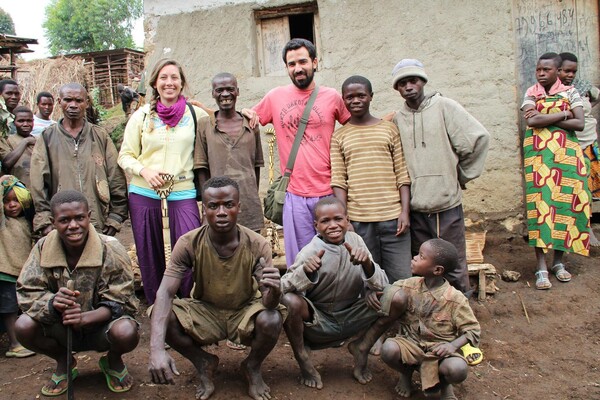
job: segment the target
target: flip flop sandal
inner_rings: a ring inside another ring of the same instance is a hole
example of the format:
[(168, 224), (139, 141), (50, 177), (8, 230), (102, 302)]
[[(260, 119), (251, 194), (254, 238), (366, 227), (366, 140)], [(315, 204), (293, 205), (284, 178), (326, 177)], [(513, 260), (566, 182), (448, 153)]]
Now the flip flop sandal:
[[(123, 383), (124, 379), (129, 375), (126, 365), (121, 372), (118, 372), (109, 368), (108, 360), (106, 356), (102, 356), (99, 361), (99, 366), (105, 377), (108, 388), (113, 392), (118, 393), (122, 393), (131, 390), (132, 384), (128, 387), (124, 387)], [(112, 382), (112, 378), (116, 378), (118, 380), (122, 387), (121, 389), (117, 389), (113, 386)]]
[(563, 263), (558, 263), (551, 268), (551, 270), (557, 279), (561, 282), (568, 282), (570, 281), (572, 277), (570, 273), (565, 269), (565, 267)]
[(535, 285), (537, 290), (545, 290), (549, 289), (553, 286), (552, 285), (548, 278), (548, 271), (537, 271), (536, 273), (535, 271), (536, 280)]
[(233, 342), (234, 341), (227, 340), (226, 342), (226, 346), (234, 350), (244, 350), (248, 347), (247, 346)]
[[(55, 397), (59, 396), (63, 394), (68, 391), (68, 386), (66, 386), (58, 392), (54, 392), (50, 389), (47, 389), (45, 385), (41, 390), (42, 395), (49, 397)], [(53, 372), (51, 379), (55, 383), (55, 388), (62, 382), (67, 380), (67, 374), (57, 375)], [(72, 367), (72, 376), (73, 382), (78, 376), (78, 371), (77, 367)]]
[(36, 354), (35, 352), (28, 349), (21, 345), (20, 345), (8, 350), (4, 355), (8, 358), (23, 358), (35, 355)]
[[(467, 344), (461, 347), (460, 349), (463, 355), (467, 361), (468, 366), (474, 366), (480, 364), (483, 360), (483, 354), (481, 350), (481, 349), (471, 346), (468, 342)], [(479, 357), (471, 361), (469, 361), (469, 356), (472, 360), (474, 355), (479, 355)]]

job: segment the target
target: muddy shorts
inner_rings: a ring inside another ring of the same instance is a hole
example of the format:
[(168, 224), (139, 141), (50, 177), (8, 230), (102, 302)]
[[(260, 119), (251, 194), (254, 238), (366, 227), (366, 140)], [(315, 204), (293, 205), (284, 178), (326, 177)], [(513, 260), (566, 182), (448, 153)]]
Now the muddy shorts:
[(16, 283), (0, 280), (0, 314), (12, 314), (17, 313), (19, 309), (18, 306), (16, 294)]
[[(400, 335), (385, 340), (394, 342), (398, 347), (400, 352), (402, 364), (418, 368), (420, 372), (423, 391), (432, 388), (440, 382), (439, 377), (439, 363), (442, 359), (430, 352), (434, 343), (418, 343), (414, 340), (405, 336)], [(392, 300), (395, 294), (402, 289), (401, 286), (391, 285), (386, 287), (380, 300), (383, 314), (387, 316), (390, 311)], [(458, 357), (462, 359), (466, 362), (466, 359), (460, 354), (456, 352), (447, 357)]]
[[(255, 298), (240, 310), (230, 310), (219, 308), (201, 301), (190, 298), (174, 299), (173, 304), (173, 312), (186, 333), (196, 341), (203, 345), (212, 344), (224, 339), (250, 346), (254, 335), (255, 323), (256, 316), (266, 308), (262, 303), (262, 298)], [(277, 309), (284, 320), (286, 315), (285, 307), (280, 304)]]
[(338, 345), (343, 341), (369, 328), (380, 316), (376, 311), (368, 307), (364, 299), (359, 299), (354, 303), (345, 309), (337, 311), (328, 311), (322, 307), (313, 303), (305, 297), (303, 297), (308, 304), (312, 311), (313, 317), (311, 321), (304, 321), (304, 337), (308, 345), (314, 349), (324, 348)]
[[(127, 319), (133, 321), (139, 329), (140, 325), (132, 316), (124, 315), (101, 326), (88, 329), (83, 329), (79, 331), (73, 330), (72, 334), (73, 342), (73, 351), (91, 351), (104, 352), (110, 350), (111, 343), (108, 336), (108, 333), (113, 325), (118, 321)], [(42, 324), (44, 337), (50, 337), (56, 340), (61, 346), (66, 347), (66, 336), (67, 338), (66, 327), (61, 323), (57, 323), (50, 325)]]

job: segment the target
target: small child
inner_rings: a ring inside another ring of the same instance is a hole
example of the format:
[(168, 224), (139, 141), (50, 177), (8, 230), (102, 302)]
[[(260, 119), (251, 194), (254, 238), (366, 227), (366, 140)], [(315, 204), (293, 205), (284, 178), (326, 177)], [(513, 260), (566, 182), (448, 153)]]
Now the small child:
[(13, 111), (15, 118), (14, 123), (17, 134), (8, 136), (7, 138), (0, 140), (0, 158), (4, 172), (13, 175), (18, 179), (27, 187), (29, 187), (30, 181), (30, 170), (32, 151), (37, 139), (31, 134), (33, 127), (33, 113), (28, 107), (22, 106), (18, 106)]
[(0, 315), (5, 326), (9, 340), (9, 350), (4, 354), (8, 357), (22, 358), (34, 355), (33, 351), (27, 349), (18, 342), (15, 333), (15, 322), (17, 318), (18, 307), (16, 295), (16, 280), (29, 255), (32, 245), (31, 233), (32, 229), (32, 201), (30, 193), (16, 177), (10, 175), (0, 176), (0, 198), (3, 204), (0, 214), (0, 256), (4, 260), (0, 265)]
[[(457, 268), (459, 262), (456, 248), (450, 243), (442, 239), (431, 239), (422, 244), (419, 252), (411, 262), (412, 273), (418, 276), (396, 282), (385, 290), (381, 301), (383, 312), (388, 313), (396, 311), (391, 309), (400, 307), (406, 310), (399, 319), (401, 326), (399, 335), (386, 340), (382, 348), (381, 357), (388, 365), (400, 372), (400, 379), (395, 389), (400, 397), (410, 397), (412, 390), (412, 372), (419, 367), (423, 391), (426, 395), (439, 396), (445, 400), (456, 399), (452, 385), (464, 381), (467, 376), (467, 361), (457, 350), (468, 343), (477, 347), (480, 335), (480, 326), (471, 309), (467, 298), (444, 278), (444, 274), (450, 272)], [(399, 290), (402, 294), (403, 304), (399, 305), (390, 301)]]

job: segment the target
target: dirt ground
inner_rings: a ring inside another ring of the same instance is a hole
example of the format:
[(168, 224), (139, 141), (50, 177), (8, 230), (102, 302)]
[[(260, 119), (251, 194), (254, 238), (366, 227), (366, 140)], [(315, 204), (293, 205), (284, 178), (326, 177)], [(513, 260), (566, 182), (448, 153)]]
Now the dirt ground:
[[(514, 270), (522, 273), (521, 279), (516, 283), (496, 282), (501, 291), (483, 302), (471, 300), (471, 304), (482, 326), (482, 348), (486, 358), (480, 365), (471, 368), (467, 380), (455, 388), (458, 398), (466, 400), (495, 399), (525, 400), (600, 399), (600, 373), (598, 365), (600, 358), (600, 267), (598, 263), (599, 251), (594, 250), (591, 257), (567, 256), (568, 268), (573, 274), (573, 281), (563, 284), (552, 278), (553, 288), (547, 292), (533, 289), (535, 255), (521, 237), (498, 230), (488, 231), (484, 261), (495, 265), (498, 271)], [(325, 387), (319, 391), (301, 386), (298, 381), (299, 371), (286, 337), (282, 331), (278, 345), (264, 363), (263, 372), (274, 399), (396, 399), (393, 389), (398, 377), (378, 357), (370, 356), (370, 365), (374, 373), (374, 380), (368, 386), (357, 383), (351, 375), (352, 358), (344, 347), (313, 352), (314, 361), (323, 377)], [(81, 399), (193, 399), (197, 381), (192, 364), (171, 349), (181, 374), (174, 386), (152, 385), (147, 372), (149, 349), (149, 319), (142, 314), (138, 319), (142, 322), (141, 341), (137, 349), (125, 358), (129, 370), (135, 378), (135, 385), (129, 393), (115, 394), (109, 391), (97, 366), (99, 354), (91, 352), (77, 354), (80, 377), (75, 382), (76, 398)], [(0, 355), (0, 398), (19, 400), (41, 398), (40, 389), (50, 376), (54, 366), (51, 359), (40, 355), (20, 360), (8, 359)], [(215, 400), (246, 398), (246, 383), (239, 373), (238, 367), (246, 352), (229, 350), (222, 342), (219, 347), (213, 347), (220, 360), (216, 381)], [(118, 235), (124, 244), (131, 243), (130, 227)], [(1, 354), (8, 348), (5, 336), (0, 343)], [(411, 398), (424, 399), (419, 393)], [(530, 321), (525, 317), (525, 307)]]

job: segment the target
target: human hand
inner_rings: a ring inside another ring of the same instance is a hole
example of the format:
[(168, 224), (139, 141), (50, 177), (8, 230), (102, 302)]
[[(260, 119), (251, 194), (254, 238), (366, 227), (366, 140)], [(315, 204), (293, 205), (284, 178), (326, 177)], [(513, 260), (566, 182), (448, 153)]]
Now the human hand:
[(380, 311), (381, 309), (381, 303), (379, 299), (383, 293), (382, 291), (378, 291), (368, 290), (365, 297), (365, 303), (366, 301), (368, 307), (376, 311)]
[(155, 351), (151, 351), (148, 369), (153, 383), (158, 384), (175, 384), (174, 375), (179, 376), (180, 374), (177, 370), (174, 359), (163, 349)]
[(395, 236), (399, 236), (408, 231), (408, 230), (410, 226), (410, 219), (407, 213), (401, 213), (397, 221), (397, 230)]
[(525, 119), (528, 119), (537, 115), (541, 113), (534, 108), (529, 108), (531, 109), (525, 110), (523, 115)]
[(106, 225), (102, 230), (103, 234), (104, 234), (108, 236), (115, 236), (116, 232), (117, 234), (117, 230), (115, 227)]
[(53, 299), (52, 304), (53, 308), (58, 312), (62, 314), (69, 308), (74, 306), (79, 303), (77, 303), (77, 298), (80, 294), (80, 292), (76, 290), (70, 290), (65, 287), (61, 287), (55, 295)]
[(161, 175), (166, 173), (153, 170), (154, 169), (146, 168), (144, 167), (140, 172), (140, 176), (144, 178), (148, 184), (152, 189), (156, 189), (162, 187), (165, 182)]
[(439, 357), (446, 357), (456, 352), (457, 348), (451, 343), (447, 342), (448, 343), (439, 343), (433, 346), (431, 350), (431, 352), (435, 355)]
[(260, 279), (260, 285), (273, 289), (280, 290), (280, 273), (278, 269), (272, 266), (268, 266), (262, 256), (259, 261), (262, 271), (262, 275)]
[(321, 268), (322, 262), (322, 258), (326, 250), (322, 249), (316, 255), (312, 256), (305, 262), (303, 267), (304, 271), (306, 274), (310, 274), (316, 271)]
[(353, 249), (349, 243), (345, 242), (344, 246), (350, 254), (350, 261), (355, 265), (360, 265), (364, 268), (370, 268), (372, 265), (371, 258), (370, 260), (368, 249), (360, 247)]
[(28, 146), (32, 146), (36, 144), (37, 139), (36, 137), (30, 136), (25, 139), (25, 143), (26, 142)]
[(565, 110), (564, 113), (566, 117), (566, 119), (570, 119), (574, 118), (574, 116), (572, 112), (573, 111), (568, 110)]
[(82, 315), (81, 304), (76, 303), (68, 307), (63, 311), (62, 315), (62, 319), (63, 325), (70, 326), (74, 328), (78, 329), (82, 326), (83, 320)]
[(254, 127), (258, 126), (259, 122), (259, 118), (257, 113), (253, 110), (244, 108), (241, 112), (245, 117), (249, 119), (249, 125), (251, 129), (254, 129)]

